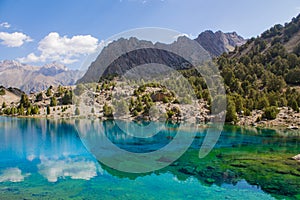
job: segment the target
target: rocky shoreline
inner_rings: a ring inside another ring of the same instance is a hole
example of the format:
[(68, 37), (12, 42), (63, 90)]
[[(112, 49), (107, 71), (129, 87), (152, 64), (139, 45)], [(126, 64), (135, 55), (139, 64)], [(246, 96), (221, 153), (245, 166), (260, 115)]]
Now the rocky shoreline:
[[(216, 116), (211, 115), (208, 103), (202, 99), (198, 100), (193, 100), (187, 103), (178, 102), (176, 98), (168, 91), (158, 85), (151, 85), (142, 89), (135, 87), (129, 86), (120, 81), (114, 83), (100, 84), (92, 84), (87, 88), (80, 88), (84, 86), (51, 87), (47, 90), (41, 92), (28, 95), (28, 100), (32, 107), (38, 107), (38, 113), (34, 114), (27, 114), (26, 108), (24, 114), (19, 114), (20, 104), (20, 97), (8, 91), (3, 95), (0, 96), (0, 102), (2, 105), (1, 114), (7, 116), (58, 119), (77, 118), (98, 118), (103, 120), (112, 118), (124, 120), (137, 121), (162, 121), (185, 122), (194, 123), (202, 126), (212, 121)], [(295, 130), (299, 129), (300, 125), (300, 114), (287, 107), (283, 107), (279, 109), (276, 119), (272, 120), (263, 119), (263, 110), (255, 110), (251, 112), (249, 116), (238, 114), (238, 122), (233, 124), (241, 126), (249, 126), (271, 128), (277, 128)], [(70, 93), (77, 94), (70, 97), (72, 99), (66, 99), (65, 96)], [(15, 107), (16, 113), (6, 113), (8, 107), (11, 111)], [(123, 100), (119, 102), (113, 101), (121, 96)], [(124, 106), (121, 102), (131, 102), (128, 107), (128, 103)], [(142, 110), (137, 110), (139, 105)], [(149, 103), (149, 110), (146, 109)]]

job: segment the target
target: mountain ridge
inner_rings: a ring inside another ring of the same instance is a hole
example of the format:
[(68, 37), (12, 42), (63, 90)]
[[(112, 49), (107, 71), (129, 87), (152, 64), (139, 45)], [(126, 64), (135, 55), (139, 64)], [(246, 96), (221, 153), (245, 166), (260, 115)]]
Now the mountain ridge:
[[(155, 51), (150, 52), (146, 50), (148, 48), (166, 49), (167, 51), (174, 52), (179, 52), (178, 55), (184, 55), (183, 57), (199, 57), (214, 57), (220, 55), (225, 52), (228, 52), (236, 47), (231, 45), (241, 45), (246, 41), (235, 32), (231, 33), (224, 33), (220, 31), (214, 33), (211, 31), (205, 31), (203, 35), (209, 35), (209, 37), (204, 37), (200, 34), (197, 38), (193, 40), (185, 36), (178, 37), (177, 40), (170, 44), (166, 44), (158, 42), (154, 43), (150, 41), (142, 40), (132, 37), (128, 39), (121, 38), (108, 44), (99, 54), (95, 61), (91, 63), (87, 71), (83, 77), (77, 81), (77, 83), (98, 82), (101, 75), (103, 75), (105, 68), (110, 68), (110, 73), (119, 72), (125, 69), (130, 69), (132, 64), (143, 63), (142, 59), (155, 60), (157, 59), (157, 55), (160, 54), (161, 59), (165, 61), (165, 63), (160, 63), (169, 66), (180, 66), (183, 64), (177, 61), (182, 60), (169, 53), (163, 51), (159, 53)], [(117, 62), (113, 63), (115, 59), (116, 59), (124, 54), (137, 49), (144, 49), (136, 53), (135, 57), (125, 57)], [(189, 49), (195, 45), (190, 45), (195, 41), (200, 44), (198, 49)], [(201, 43), (205, 44), (204, 47)], [(110, 64), (116, 64), (113, 66)]]

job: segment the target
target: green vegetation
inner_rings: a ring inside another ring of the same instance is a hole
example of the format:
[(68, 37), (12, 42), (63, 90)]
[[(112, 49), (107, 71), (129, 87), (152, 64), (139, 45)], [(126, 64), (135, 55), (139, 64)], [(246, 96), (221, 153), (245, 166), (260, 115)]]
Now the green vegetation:
[(78, 107), (76, 107), (75, 111), (75, 115), (78, 115), (76, 116), (80, 115), (80, 111)]
[(1, 96), (6, 94), (6, 92), (4, 88), (0, 88), (0, 94)]
[(47, 110), (46, 111), (47, 115), (50, 115), (51, 114), (50, 107), (51, 106), (47, 106)]
[(52, 107), (57, 106), (57, 100), (55, 96), (53, 96), (52, 98), (51, 96), (50, 103), (51, 108)]
[(22, 107), (27, 108), (31, 107), (31, 102), (29, 100), (28, 96), (26, 94), (22, 94), (20, 102), (20, 106), (18, 107), (24, 106)]
[[(235, 103), (236, 111), (240, 112), (241, 110), (248, 113), (255, 109), (265, 110), (265, 118), (272, 119), (276, 117), (275, 107), (290, 106), (295, 112), (299, 110), (298, 106), (300, 102), (300, 93), (293, 89), (290, 89), (291, 85), (295, 86), (299, 86), (300, 82), (300, 44), (295, 48), (293, 52), (288, 52), (284, 45), (295, 33), (299, 31), (300, 19), (300, 15), (284, 26), (276, 25), (269, 30), (263, 33), (261, 37), (251, 39), (244, 45), (240, 47), (232, 54), (224, 54), (218, 58), (216, 60), (223, 76), (227, 94)], [(226, 118), (232, 120), (231, 117)]]
[(65, 105), (71, 105), (72, 103), (73, 94), (72, 90), (67, 90), (64, 92), (64, 96), (62, 98), (62, 104)]
[(43, 99), (43, 94), (41, 92), (37, 94), (36, 98), (36, 102), (42, 101)]
[(262, 117), (267, 119), (270, 120), (276, 119), (276, 117), (279, 112), (277, 107), (273, 106), (272, 107), (268, 107), (264, 109), (264, 113), (263, 113)]
[(109, 117), (109, 118), (113, 117), (113, 108), (110, 106), (109, 106), (105, 103), (103, 107), (103, 113), (104, 117)]
[(76, 87), (74, 91), (75, 95), (79, 96), (83, 94), (85, 90), (85, 88), (83, 84), (80, 84), (76, 85)]
[(47, 89), (46, 94), (47, 98), (48, 97), (52, 96), (52, 86), (51, 86)]

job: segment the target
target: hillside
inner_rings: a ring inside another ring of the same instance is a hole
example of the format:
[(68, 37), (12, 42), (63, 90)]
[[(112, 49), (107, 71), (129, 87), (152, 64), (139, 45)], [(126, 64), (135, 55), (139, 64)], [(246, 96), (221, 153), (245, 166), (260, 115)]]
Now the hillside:
[[(229, 101), (229, 105), (232, 115), (228, 120), (238, 121), (238, 117), (234, 113), (238, 113), (241, 117), (244, 115), (254, 115), (260, 110), (265, 111), (257, 116), (256, 122), (264, 123), (264, 119), (272, 120), (278, 117), (282, 117), (281, 124), (288, 123), (293, 120), (294, 125), (300, 125), (300, 120), (298, 115), (300, 102), (299, 83), (300, 85), (300, 15), (288, 23), (284, 25), (276, 25), (263, 33), (259, 37), (248, 40), (246, 44), (236, 48), (234, 52), (223, 55), (216, 59), (221, 71), (225, 83)], [(284, 113), (279, 112), (286, 109)], [(273, 123), (278, 123), (276, 119)]]
[(14, 87), (18, 88), (27, 93), (41, 91), (46, 89), (50, 86), (67, 85), (72, 85), (82, 76), (83, 72), (76, 70), (70, 70), (64, 66), (58, 63), (53, 63), (47, 64), (41, 67), (37, 66), (33, 66), (25, 64), (22, 64), (16, 61), (5, 60), (5, 61), (0, 62), (0, 85), (3, 85), (5, 87)]

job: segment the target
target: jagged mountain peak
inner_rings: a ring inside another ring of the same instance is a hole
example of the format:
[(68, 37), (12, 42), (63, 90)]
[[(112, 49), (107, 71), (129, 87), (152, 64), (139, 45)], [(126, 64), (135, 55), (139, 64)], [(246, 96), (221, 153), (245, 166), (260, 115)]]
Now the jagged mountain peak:
[(227, 53), (233, 51), (236, 46), (240, 46), (246, 43), (246, 40), (241, 36), (234, 32), (225, 33), (219, 30), (219, 31), (214, 32), (210, 30), (206, 30), (198, 35), (198, 36), (195, 40), (207, 51), (213, 56), (213, 57), (218, 56), (225, 52)]

